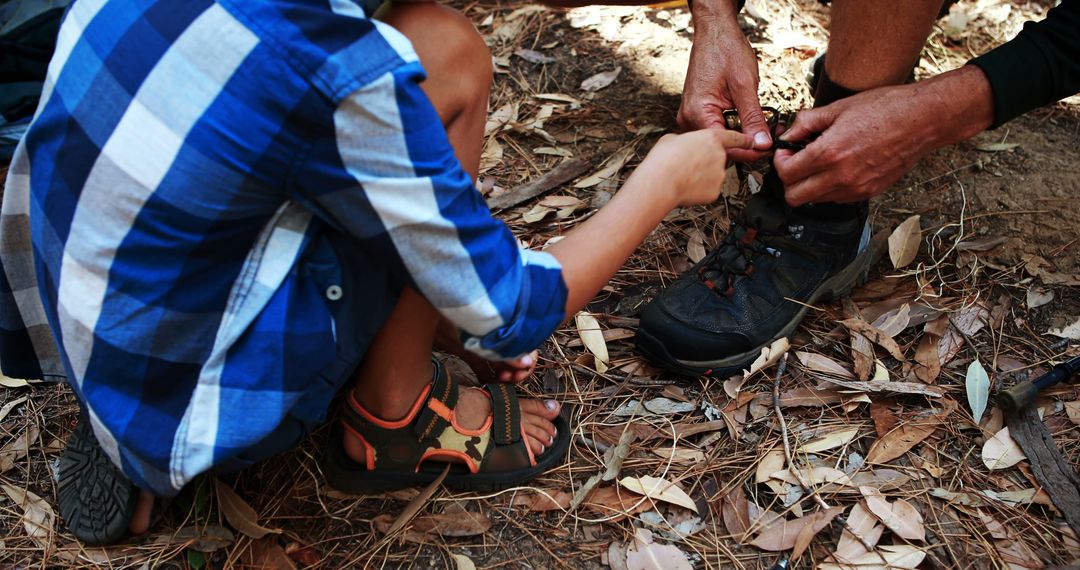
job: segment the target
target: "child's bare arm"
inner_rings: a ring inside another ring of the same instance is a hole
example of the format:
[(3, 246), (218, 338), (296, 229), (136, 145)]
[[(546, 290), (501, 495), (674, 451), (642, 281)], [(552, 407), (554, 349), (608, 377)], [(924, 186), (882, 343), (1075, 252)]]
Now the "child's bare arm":
[(726, 148), (752, 148), (752, 139), (740, 133), (714, 128), (677, 135), (667, 135), (660, 140), (611, 201), (589, 220), (568, 234), (566, 238), (551, 246), (547, 251), (557, 258), (563, 269), (563, 278), (568, 290), (565, 314), (572, 315), (582, 308), (611, 277), (631, 253), (674, 207), (707, 203), (716, 199), (720, 192), (726, 166)]

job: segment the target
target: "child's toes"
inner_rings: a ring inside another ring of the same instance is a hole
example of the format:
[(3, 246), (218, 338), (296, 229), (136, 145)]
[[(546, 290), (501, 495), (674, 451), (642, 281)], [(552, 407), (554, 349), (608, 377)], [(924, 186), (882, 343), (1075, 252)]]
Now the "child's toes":
[(550, 421), (555, 419), (558, 415), (561, 408), (561, 404), (554, 400), (525, 399), (520, 401), (521, 410), (524, 415), (535, 415)]

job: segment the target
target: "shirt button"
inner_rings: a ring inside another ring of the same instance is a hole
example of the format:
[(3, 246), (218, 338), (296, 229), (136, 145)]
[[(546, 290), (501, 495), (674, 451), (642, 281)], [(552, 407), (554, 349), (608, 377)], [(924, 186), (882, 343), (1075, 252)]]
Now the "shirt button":
[(340, 300), (343, 294), (342, 288), (338, 285), (330, 285), (326, 290), (326, 296), (329, 300), (334, 301)]

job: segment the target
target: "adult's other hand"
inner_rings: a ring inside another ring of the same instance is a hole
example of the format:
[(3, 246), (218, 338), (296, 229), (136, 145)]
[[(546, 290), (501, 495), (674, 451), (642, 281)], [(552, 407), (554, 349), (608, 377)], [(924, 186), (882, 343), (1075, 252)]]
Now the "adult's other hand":
[(790, 141), (812, 141), (802, 151), (778, 150), (774, 158), (776, 172), (785, 186), (785, 199), (792, 206), (828, 202), (850, 203), (867, 199), (882, 192), (906, 173), (929, 151), (968, 138), (989, 127), (993, 119), (993, 101), (989, 84), (981, 70), (972, 65), (929, 80), (909, 85), (873, 89), (820, 108), (801, 111), (792, 125), (781, 138)]

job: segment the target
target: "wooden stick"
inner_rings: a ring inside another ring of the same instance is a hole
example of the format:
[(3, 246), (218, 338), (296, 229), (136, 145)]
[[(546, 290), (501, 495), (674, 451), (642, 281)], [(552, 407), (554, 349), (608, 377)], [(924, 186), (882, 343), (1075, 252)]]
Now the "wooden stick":
[(489, 208), (496, 210), (512, 207), (545, 193), (564, 184), (585, 173), (592, 165), (591, 157), (579, 157), (564, 161), (550, 171), (535, 179), (487, 200)]

